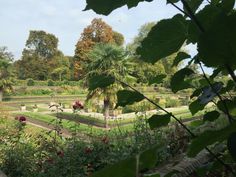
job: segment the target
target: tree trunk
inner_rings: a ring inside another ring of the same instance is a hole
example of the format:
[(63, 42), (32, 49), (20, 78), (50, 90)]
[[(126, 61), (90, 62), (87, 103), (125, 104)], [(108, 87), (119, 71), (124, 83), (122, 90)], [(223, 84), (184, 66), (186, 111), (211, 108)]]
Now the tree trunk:
[(105, 124), (105, 128), (108, 128), (108, 124), (109, 112), (110, 101), (109, 98), (104, 98), (104, 116)]
[(0, 89), (0, 102), (2, 102), (3, 96), (3, 89)]

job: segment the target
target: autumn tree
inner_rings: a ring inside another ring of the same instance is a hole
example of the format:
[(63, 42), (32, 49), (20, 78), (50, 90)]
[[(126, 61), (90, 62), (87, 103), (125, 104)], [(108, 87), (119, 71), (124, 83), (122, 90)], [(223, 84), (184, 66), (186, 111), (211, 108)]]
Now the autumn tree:
[(113, 31), (113, 38), (116, 45), (121, 46), (123, 45), (125, 40), (123, 35), (120, 33), (116, 31)]
[(74, 72), (75, 78), (82, 78), (84, 75), (84, 67), (89, 61), (88, 54), (96, 44), (101, 43), (115, 43), (118, 45), (123, 45), (124, 41), (124, 39), (123, 35), (117, 32), (113, 31), (111, 27), (103, 21), (100, 19), (96, 18), (92, 20), (91, 24), (84, 29), (79, 40), (76, 45), (75, 54)]

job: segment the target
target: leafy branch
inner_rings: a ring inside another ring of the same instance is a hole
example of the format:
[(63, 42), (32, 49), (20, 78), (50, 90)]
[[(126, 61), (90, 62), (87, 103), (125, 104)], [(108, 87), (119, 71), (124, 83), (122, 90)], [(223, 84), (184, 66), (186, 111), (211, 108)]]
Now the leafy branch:
[[(170, 3), (176, 8), (190, 18), (196, 25), (201, 33), (204, 33), (205, 31), (204, 27), (201, 24), (194, 13), (191, 8), (185, 0), (181, 0), (181, 1), (187, 12), (187, 13), (181, 9), (172, 2), (170, 0), (166, 0)], [(205, 79), (206, 80), (213, 91), (222, 102), (225, 110), (225, 114), (226, 114), (230, 123), (232, 124), (233, 119), (229, 112), (229, 110), (225, 102), (222, 98), (220, 94), (216, 91), (212, 84), (206, 75), (201, 63), (197, 58), (196, 61), (199, 65)], [(232, 69), (229, 65), (225, 64), (226, 67), (229, 73), (236, 83), (236, 77)]]
[[(175, 120), (190, 134), (192, 138), (196, 138), (197, 136), (184, 124), (174, 115), (170, 112), (163, 108), (159, 105), (157, 104), (152, 100), (143, 94), (133, 87), (126, 83), (122, 81), (116, 79), (116, 81), (117, 81), (123, 85), (129, 87), (130, 89), (143, 96), (144, 100), (145, 99), (158, 108), (163, 111), (167, 114), (171, 116)], [(213, 159), (214, 158), (220, 163), (233, 174), (236, 175), (236, 174), (232, 168), (227, 164), (223, 161), (207, 147), (204, 148), (212, 155)]]

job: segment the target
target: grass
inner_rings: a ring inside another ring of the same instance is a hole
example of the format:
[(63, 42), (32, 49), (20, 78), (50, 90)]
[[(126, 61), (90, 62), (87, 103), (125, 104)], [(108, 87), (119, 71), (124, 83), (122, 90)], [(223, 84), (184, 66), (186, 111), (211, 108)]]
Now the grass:
[[(104, 127), (105, 123), (105, 120), (100, 118), (96, 118), (89, 116), (87, 116), (79, 114), (70, 113), (62, 112), (64, 113), (59, 113), (58, 116), (60, 118), (74, 121), (87, 124), (94, 125), (100, 127)], [(125, 119), (119, 119), (113, 120), (109, 119), (108, 122), (108, 124), (112, 127), (117, 126), (117, 124), (122, 125), (120, 126), (127, 124), (134, 123), (132, 122), (136, 119), (134, 118), (129, 118)], [(54, 114), (53, 114), (54, 116), (56, 115)]]
[[(49, 102), (51, 102), (53, 99), (50, 97), (52, 96), (44, 95), (39, 96), (35, 95), (27, 95), (22, 96), (14, 96), (4, 97), (3, 100), (7, 102), (16, 103), (20, 103), (25, 102), (23, 103), (29, 102), (36, 103), (44, 101)], [(54, 100), (61, 100), (64, 102), (65, 101), (75, 100), (77, 98), (81, 98), (79, 99), (84, 100), (86, 98), (86, 94), (77, 94), (75, 95), (56, 95), (56, 97), (54, 97)]]
[[(134, 130), (134, 125), (132, 124), (125, 125), (121, 126), (117, 125), (117, 127), (113, 128), (108, 131), (104, 129), (89, 125), (83, 124), (79, 124), (75, 122), (66, 120), (62, 120), (62, 124), (63, 128), (68, 130), (69, 131), (70, 131), (72, 127), (76, 127), (78, 132), (81, 134), (87, 135), (98, 137), (102, 136), (105, 134), (109, 133), (109, 135), (116, 134), (121, 132), (126, 133), (135, 131)], [(15, 113), (15, 115), (22, 115), (32, 119), (38, 120), (55, 126), (55, 120), (58, 119), (54, 116), (50, 115), (46, 115), (38, 113), (28, 112), (23, 113), (19, 112), (20, 113)]]
[[(78, 124), (72, 121), (64, 120), (62, 120), (62, 124), (63, 128), (68, 129), (66, 130), (70, 130), (74, 127), (77, 127), (77, 130), (82, 133), (86, 133), (87, 134), (89, 132), (96, 133), (101, 133), (102, 131), (102, 129), (99, 129), (95, 128), (95, 129), (89, 125), (82, 124)], [(58, 120), (55, 116), (47, 115), (38, 113), (28, 112), (20, 113), (22, 112), (14, 114), (17, 115), (22, 115), (32, 119), (38, 120), (55, 126), (56, 124), (56, 120)]]
[(8, 105), (0, 104), (0, 111), (13, 111), (16, 109), (13, 107)]
[[(94, 125), (95, 126), (104, 127), (105, 123), (105, 121), (104, 119), (96, 118), (79, 114), (70, 113), (62, 112), (64, 113), (59, 113), (58, 115), (60, 118), (74, 121), (79, 122), (86, 124)], [(137, 117), (136, 115), (135, 117), (120, 119), (108, 120), (108, 124), (112, 127), (119, 125), (122, 126), (129, 124), (133, 124)], [(189, 111), (187, 107), (186, 109), (173, 111), (172, 112), (177, 118), (186, 119), (190, 119), (193, 117), (190, 111)], [(205, 109), (204, 111), (200, 111), (196, 114), (193, 116), (196, 117), (203, 115), (205, 113)], [(151, 116), (150, 114), (149, 116)], [(54, 115), (55, 117), (55, 114)]]

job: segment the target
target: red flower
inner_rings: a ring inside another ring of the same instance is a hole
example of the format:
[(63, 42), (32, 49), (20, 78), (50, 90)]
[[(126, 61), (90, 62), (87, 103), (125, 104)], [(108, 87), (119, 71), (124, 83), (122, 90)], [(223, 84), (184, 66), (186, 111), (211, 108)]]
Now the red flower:
[(73, 105), (73, 109), (76, 110), (77, 108), (77, 106), (75, 105)]
[(19, 119), (20, 122), (25, 122), (26, 121), (26, 117), (22, 116), (20, 116)]
[(75, 101), (75, 103), (73, 105), (73, 109), (75, 110), (79, 109), (83, 109), (84, 107), (82, 103), (78, 100), (79, 101)]
[(17, 116), (16, 115), (15, 120), (17, 120), (23, 124), (24, 122), (25, 124), (26, 118), (25, 116)]

